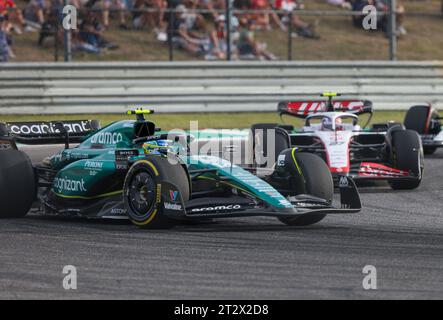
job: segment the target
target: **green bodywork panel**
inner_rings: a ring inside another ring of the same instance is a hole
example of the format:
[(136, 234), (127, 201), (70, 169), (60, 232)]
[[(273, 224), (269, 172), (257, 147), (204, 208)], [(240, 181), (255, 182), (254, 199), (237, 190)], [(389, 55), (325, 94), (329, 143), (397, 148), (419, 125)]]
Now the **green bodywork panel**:
[(113, 181), (113, 178), (116, 174), (115, 155), (116, 150), (132, 149), (132, 138), (134, 134), (134, 125), (135, 121), (121, 121), (110, 125), (93, 134), (77, 147), (72, 149), (66, 149), (55, 155), (50, 160), (51, 166), (58, 171), (53, 184), (53, 192), (57, 195), (65, 198), (92, 199), (116, 193), (121, 192), (122, 181)]

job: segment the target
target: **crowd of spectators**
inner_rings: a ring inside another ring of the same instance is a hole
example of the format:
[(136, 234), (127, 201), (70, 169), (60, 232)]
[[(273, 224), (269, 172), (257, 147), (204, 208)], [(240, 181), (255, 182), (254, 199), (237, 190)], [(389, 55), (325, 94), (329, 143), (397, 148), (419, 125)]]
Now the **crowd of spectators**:
[[(227, 42), (228, 34), (226, 29), (225, 0), (69, 0), (70, 4), (77, 8), (78, 16), (78, 28), (72, 31), (72, 50), (101, 55), (108, 50), (118, 49), (117, 45), (108, 41), (106, 37), (111, 23), (122, 30), (148, 30), (154, 32), (157, 40), (166, 43), (170, 40), (174, 46), (191, 54), (211, 59), (225, 59), (227, 54)], [(234, 13), (230, 22), (231, 55), (233, 59), (260, 59), (273, 60), (278, 58), (267, 48), (266, 43), (259, 41), (255, 35), (260, 30), (268, 31), (274, 29), (286, 32), (292, 30), (291, 37), (304, 37), (310, 39), (320, 39), (316, 30), (318, 19), (311, 23), (306, 22), (297, 12), (305, 8), (301, 0), (233, 0)], [(0, 61), (5, 61), (14, 56), (12, 41), (12, 33), (33, 32), (38, 33), (38, 46), (46, 46), (48, 42), (56, 40), (62, 43), (63, 31), (60, 26), (63, 18), (62, 11), (64, 0), (21, 0), (23, 5), (19, 10), (13, 0), (0, 0)], [(323, 0), (344, 10), (360, 11), (367, 5), (372, 5), (384, 12), (388, 11), (388, 0)], [(406, 31), (403, 25), (404, 8), (398, 0), (397, 11), (397, 35), (405, 35)], [(378, 16), (380, 29), (387, 32), (388, 28), (387, 16)], [(358, 27), (362, 26), (362, 17), (353, 16), (353, 24)], [(173, 13), (167, 11), (173, 9)]]

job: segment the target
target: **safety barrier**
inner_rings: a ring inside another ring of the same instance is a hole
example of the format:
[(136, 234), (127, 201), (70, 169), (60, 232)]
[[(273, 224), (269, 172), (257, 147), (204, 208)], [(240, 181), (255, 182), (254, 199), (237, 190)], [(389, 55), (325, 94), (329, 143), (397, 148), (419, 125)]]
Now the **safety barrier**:
[(0, 114), (109, 113), (118, 113), (134, 107), (154, 107), (157, 112), (238, 112), (273, 111), (280, 100), (312, 98), (324, 91), (334, 91), (354, 97), (372, 100), (376, 110), (404, 110), (415, 104), (431, 103), (438, 108), (443, 108), (443, 62), (352, 62), (171, 62), (149, 63), (145, 62), (67, 63), (25, 63), (5, 64), (0, 66)]

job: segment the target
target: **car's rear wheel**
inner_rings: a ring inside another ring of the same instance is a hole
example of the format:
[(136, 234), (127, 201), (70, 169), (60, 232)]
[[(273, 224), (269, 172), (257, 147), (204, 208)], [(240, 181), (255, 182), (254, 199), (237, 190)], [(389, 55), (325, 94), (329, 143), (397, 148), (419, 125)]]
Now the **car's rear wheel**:
[(407, 171), (415, 175), (416, 179), (392, 180), (389, 183), (394, 190), (404, 190), (417, 188), (420, 184), (422, 179), (424, 166), (424, 161), (423, 150), (419, 136), (415, 131), (409, 130), (401, 130), (392, 132), (392, 146), (391, 159), (393, 167), (400, 170)]
[[(271, 168), (274, 164), (280, 152), (290, 147), (290, 139), (287, 132), (276, 124), (270, 123), (261, 123), (259, 124), (254, 124), (251, 128), (251, 134), (250, 139), (252, 139), (253, 147), (253, 160), (254, 166)], [(274, 130), (273, 134), (271, 135), (269, 130)], [(274, 152), (273, 156), (268, 151)]]
[[(326, 200), (332, 204), (334, 188), (333, 180), (329, 169), (325, 162), (319, 156), (308, 153), (298, 153), (293, 149), (287, 149), (280, 154), (284, 157), (284, 166), (283, 171), (288, 173), (288, 176), (286, 188), (292, 188), (295, 195), (303, 193), (315, 196)], [(326, 216), (323, 214), (306, 214), (291, 218), (279, 218), (280, 221), (291, 226), (306, 226), (314, 224), (322, 220)]]
[[(438, 134), (441, 129), (441, 124), (438, 118), (438, 113), (429, 106), (412, 106), (407, 112), (404, 121), (405, 128), (415, 131), (419, 134)], [(437, 147), (428, 146), (424, 146), (423, 150), (425, 154), (432, 154), (436, 151)]]
[(32, 204), (36, 197), (36, 184), (34, 170), (30, 159), (24, 152), (17, 150), (10, 149), (6, 150), (0, 151), (0, 204), (1, 202), (0, 218), (19, 218), (25, 216), (31, 208)]
[(190, 186), (187, 173), (180, 163), (171, 164), (166, 157), (157, 156), (153, 156), (146, 159), (140, 160), (131, 166), (126, 176), (124, 183), (124, 202), (128, 217), (135, 224), (141, 227), (155, 229), (162, 229), (174, 227), (176, 221), (166, 216), (163, 212), (163, 203), (161, 192), (161, 181), (169, 181), (176, 185), (181, 195), (183, 201), (188, 201), (190, 196)]

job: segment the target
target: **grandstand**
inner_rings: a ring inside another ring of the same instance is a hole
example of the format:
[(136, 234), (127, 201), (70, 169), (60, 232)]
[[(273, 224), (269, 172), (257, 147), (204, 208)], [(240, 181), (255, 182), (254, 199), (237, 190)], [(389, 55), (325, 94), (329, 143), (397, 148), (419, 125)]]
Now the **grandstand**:
[[(226, 8), (225, 1), (207, 0), (152, 0), (146, 1), (132, 0), (90, 1), (70, 0), (70, 4), (78, 7), (78, 29), (72, 32), (73, 61), (143, 61), (188, 60), (223, 60), (227, 58)], [(389, 58), (389, 34), (382, 31), (366, 31), (353, 25), (352, 20), (359, 3), (365, 3), (370, 1), (314, 0), (310, 1), (250, 0), (235, 0), (233, 4), (233, 16), (230, 22), (232, 60), (385, 60)], [(0, 52), (8, 62), (63, 60), (63, 30), (60, 25), (63, 0), (53, 1), (31, 0), (0, 0), (1, 29), (0, 34)], [(441, 33), (443, 22), (440, 0), (397, 0), (398, 6), (398, 18), (397, 34), (399, 38), (397, 54), (398, 60), (439, 60), (443, 55), (443, 37)], [(375, 1), (382, 14), (384, 1)], [(4, 50), (5, 43), (9, 44), (10, 51)], [(383, 21), (379, 25), (383, 30)]]

